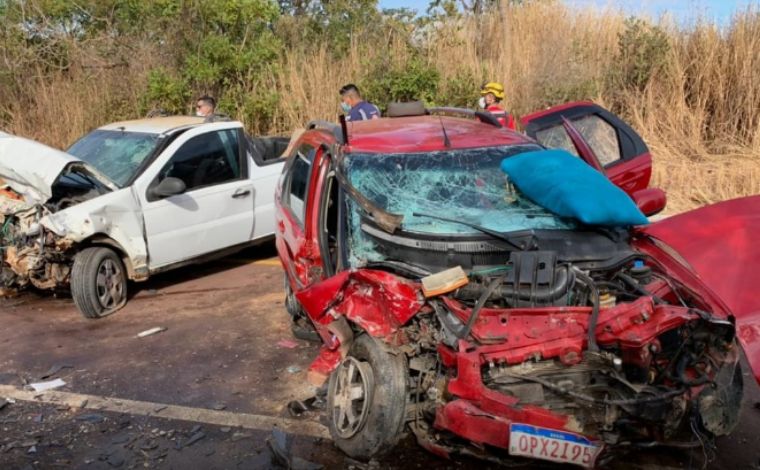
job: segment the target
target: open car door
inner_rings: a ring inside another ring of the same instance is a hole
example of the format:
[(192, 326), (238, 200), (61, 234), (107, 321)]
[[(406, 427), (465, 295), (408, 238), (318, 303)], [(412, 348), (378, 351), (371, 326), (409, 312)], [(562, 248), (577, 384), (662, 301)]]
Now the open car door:
[[(645, 190), (650, 184), (652, 161), (650, 153), (642, 138), (627, 124), (619, 118), (605, 109), (589, 101), (564, 104), (522, 117), (521, 122), (526, 134), (548, 148), (561, 148), (587, 161), (590, 165), (606, 174), (610, 180), (633, 197), (635, 193)], [(582, 138), (580, 143), (573, 133), (573, 128)], [(591, 152), (583, 152), (584, 143)]]

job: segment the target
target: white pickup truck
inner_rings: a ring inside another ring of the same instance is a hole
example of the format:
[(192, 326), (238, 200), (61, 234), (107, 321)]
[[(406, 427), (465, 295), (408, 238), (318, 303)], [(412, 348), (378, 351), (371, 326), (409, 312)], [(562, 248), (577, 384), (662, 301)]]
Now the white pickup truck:
[(225, 254), (271, 238), (274, 232), (274, 189), (283, 167), (281, 156), (288, 144), (288, 137), (247, 137), (240, 122), (208, 122), (196, 117), (161, 117), (110, 124), (95, 130), (80, 139), (65, 153), (26, 139), (0, 133), (0, 295), (31, 285), (41, 289), (69, 288), (77, 308), (87, 318), (103, 317), (121, 308), (127, 301), (127, 280), (143, 281), (152, 274)]

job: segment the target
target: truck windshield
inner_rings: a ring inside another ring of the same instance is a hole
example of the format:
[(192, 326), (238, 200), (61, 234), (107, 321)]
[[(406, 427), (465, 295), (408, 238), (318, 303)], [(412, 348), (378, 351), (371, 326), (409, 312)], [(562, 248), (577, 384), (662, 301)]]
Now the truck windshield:
[(520, 153), (540, 149), (534, 145), (523, 145), (405, 154), (350, 154), (345, 158), (347, 175), (353, 186), (386, 211), (404, 215), (402, 230), (430, 234), (479, 234), (478, 230), (462, 224), (413, 215), (417, 213), (436, 215), (478, 225), (503, 233), (531, 229), (567, 229), (576, 227), (573, 221), (561, 218), (532, 202), (511, 187), (505, 174), (499, 168), (503, 159)]
[(133, 177), (147, 157), (151, 154), (157, 144), (159, 136), (155, 134), (131, 132), (126, 132), (115, 130), (96, 130), (81, 138), (66, 151), (68, 153), (82, 160), (98, 170), (106, 176), (115, 184), (120, 187), (124, 187)]

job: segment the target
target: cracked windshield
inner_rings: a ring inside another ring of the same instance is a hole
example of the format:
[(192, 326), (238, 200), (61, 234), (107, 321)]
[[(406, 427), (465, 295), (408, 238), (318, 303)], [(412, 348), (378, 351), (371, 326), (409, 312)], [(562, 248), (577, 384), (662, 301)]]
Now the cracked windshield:
[[(402, 229), (408, 232), (441, 235), (477, 235), (482, 233), (467, 225), (426, 217), (419, 214), (443, 217), (478, 225), (500, 232), (508, 232), (532, 229), (570, 229), (575, 227), (574, 222), (557, 216), (532, 202), (518, 192), (508, 181), (507, 175), (499, 168), (503, 159), (523, 152), (537, 150), (535, 145), (525, 145), (405, 154), (350, 154), (345, 161), (347, 176), (353, 185), (376, 204), (389, 212), (404, 215)], [(360, 230), (361, 216), (357, 205), (349, 201), (351, 212), (349, 229), (354, 260), (361, 259), (373, 260), (377, 258), (373, 248), (374, 243)]]
[(425, 214), (459, 220), (501, 232), (508, 232), (531, 229), (567, 229), (576, 227), (572, 221), (557, 216), (527, 199), (509, 184), (507, 175), (500, 170), (500, 163), (504, 158), (538, 148), (531, 145), (458, 150), (409, 154), (351, 154), (346, 159), (346, 172), (352, 184), (361, 192), (386, 211), (404, 215), (403, 227), (405, 231), (433, 234), (479, 234), (477, 230), (455, 222), (447, 222), (413, 214)]
[(128, 132), (101, 130), (96, 130), (81, 139), (69, 148), (67, 152), (88, 163), (105, 175), (119, 187), (124, 187), (129, 181), (155, 147), (158, 139), (158, 135), (146, 133)]

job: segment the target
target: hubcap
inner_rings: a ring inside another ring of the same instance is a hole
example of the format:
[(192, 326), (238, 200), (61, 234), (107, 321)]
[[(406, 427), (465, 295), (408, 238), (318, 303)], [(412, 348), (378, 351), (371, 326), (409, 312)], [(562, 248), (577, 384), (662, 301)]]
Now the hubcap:
[(104, 259), (98, 267), (96, 282), (97, 295), (101, 306), (106, 310), (117, 307), (121, 303), (124, 298), (124, 281), (121, 269), (112, 259)]
[(371, 367), (368, 363), (360, 361), (352, 357), (347, 357), (340, 365), (335, 372), (336, 376), (331, 392), (332, 396), (332, 418), (335, 429), (341, 438), (349, 438), (355, 435), (364, 425), (372, 402), (372, 392), (374, 388), (374, 379)]

